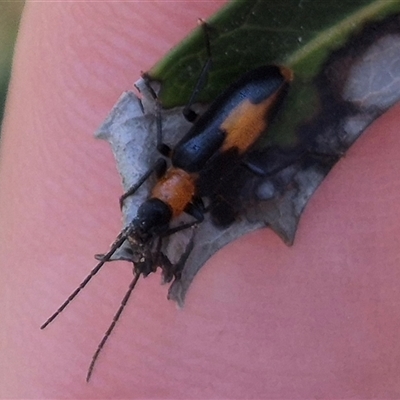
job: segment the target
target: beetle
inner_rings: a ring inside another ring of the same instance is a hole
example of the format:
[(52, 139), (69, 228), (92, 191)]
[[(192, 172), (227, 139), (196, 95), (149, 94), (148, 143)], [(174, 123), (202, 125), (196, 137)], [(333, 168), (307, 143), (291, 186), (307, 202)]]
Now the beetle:
[[(120, 199), (121, 207), (126, 198), (133, 195), (152, 173), (157, 174), (157, 180), (148, 197), (138, 208), (136, 217), (120, 232), (107, 253), (96, 257), (100, 261), (84, 280), (50, 318), (40, 327), (43, 329), (56, 318), (97, 273), (107, 261), (111, 261), (113, 254), (127, 241), (129, 245), (134, 276), (118, 310), (92, 358), (87, 374), (86, 381), (90, 379), (96, 361), (103, 347), (115, 326), (140, 276), (146, 276), (160, 268), (166, 281), (179, 278), (191, 248), (189, 244), (177, 263), (173, 265), (161, 250), (163, 238), (201, 223), (206, 212), (210, 213), (214, 224), (224, 229), (235, 220), (235, 211), (224, 196), (224, 180), (234, 173), (236, 166), (244, 164), (253, 169), (246, 156), (263, 134), (279, 108), (293, 77), (292, 71), (284, 66), (270, 65), (261, 66), (249, 71), (243, 75), (216, 98), (205, 113), (199, 117), (191, 108), (197, 94), (203, 85), (211, 63), (211, 53), (207, 30), (207, 24), (202, 23), (208, 56), (190, 101), (184, 110), (184, 117), (193, 123), (191, 128), (176, 145), (171, 148), (162, 142), (162, 130), (160, 105), (157, 112), (157, 148), (162, 156), (154, 164)], [(193, 220), (174, 227), (170, 223), (184, 213), (189, 214)], [(147, 76), (142, 75), (157, 105), (158, 99)], [(171, 160), (169, 167), (165, 159)], [(204, 199), (209, 203), (204, 205)]]

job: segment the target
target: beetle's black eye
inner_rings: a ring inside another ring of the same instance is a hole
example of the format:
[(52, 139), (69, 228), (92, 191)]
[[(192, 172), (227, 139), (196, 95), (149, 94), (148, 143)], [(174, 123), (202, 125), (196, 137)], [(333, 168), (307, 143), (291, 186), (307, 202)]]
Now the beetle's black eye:
[(140, 228), (143, 232), (148, 233), (152, 229), (157, 227), (161, 227), (167, 225), (170, 221), (172, 217), (172, 212), (169, 206), (159, 199), (153, 198), (144, 202), (138, 209), (137, 218)]

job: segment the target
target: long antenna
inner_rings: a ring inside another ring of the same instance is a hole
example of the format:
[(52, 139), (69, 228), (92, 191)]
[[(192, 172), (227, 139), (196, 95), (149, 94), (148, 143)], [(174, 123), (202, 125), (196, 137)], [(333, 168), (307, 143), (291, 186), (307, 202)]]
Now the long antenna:
[(121, 304), (118, 310), (114, 316), (112, 322), (107, 330), (98, 346), (96, 351), (93, 356), (88, 371), (86, 379), (87, 383), (92, 375), (94, 366), (98, 358), (100, 353), (108, 339), (111, 333), (115, 327), (130, 297), (132, 292), (136, 285), (141, 275), (140, 273), (136, 273), (132, 281), (129, 286), (128, 290), (125, 295), (121, 302)]
[(123, 243), (129, 235), (130, 235), (134, 228), (131, 224), (125, 229), (121, 231), (112, 245), (108, 253), (103, 256), (101, 260), (91, 272), (87, 276), (84, 280), (65, 301), (57, 310), (54, 314), (49, 317), (46, 321), (39, 329), (43, 329), (47, 327), (67, 306), (78, 294), (98, 272), (106, 262), (110, 261), (111, 257), (115, 252)]

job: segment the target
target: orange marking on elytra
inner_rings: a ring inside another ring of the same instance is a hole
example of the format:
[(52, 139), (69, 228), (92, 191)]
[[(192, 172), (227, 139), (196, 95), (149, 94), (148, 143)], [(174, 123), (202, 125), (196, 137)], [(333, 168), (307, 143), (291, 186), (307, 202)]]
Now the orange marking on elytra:
[(226, 137), (221, 149), (222, 152), (233, 148), (237, 148), (241, 154), (242, 153), (252, 146), (256, 140), (260, 137), (261, 133), (265, 131), (268, 125), (268, 114), (272, 106), (275, 105), (277, 95), (279, 94), (279, 90), (257, 105), (246, 99), (235, 108), (221, 125), (221, 129), (226, 132)]

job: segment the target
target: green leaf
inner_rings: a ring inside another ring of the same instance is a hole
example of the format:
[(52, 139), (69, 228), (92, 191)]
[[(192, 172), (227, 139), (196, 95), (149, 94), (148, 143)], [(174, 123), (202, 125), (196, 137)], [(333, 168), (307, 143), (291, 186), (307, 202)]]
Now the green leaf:
[(10, 76), (11, 66), (14, 44), (17, 33), (20, 18), (24, 3), (22, 2), (2, 2), (0, 5), (0, 81), (0, 129), (2, 120)]
[[(400, 98), (400, 17), (397, 13), (400, 7), (400, 1), (338, 1), (328, 6), (327, 2), (282, 0), (279, 4), (249, 0), (245, 2), (233, 2), (210, 21), (212, 39), (213, 67), (207, 87), (201, 100), (210, 102), (241, 73), (262, 64), (277, 63), (289, 66), (294, 70), (295, 76), (284, 104), (265, 137), (264, 148), (256, 146), (245, 157), (262, 172), (274, 170), (276, 160), (284, 167), (271, 174), (265, 173), (256, 174), (240, 165), (233, 173), (223, 177), (224, 197), (238, 212), (238, 218), (226, 230), (215, 227), (208, 212), (194, 232), (183, 231), (175, 233), (163, 242), (161, 251), (174, 263), (179, 262), (182, 253), (194, 236), (193, 248), (187, 260), (180, 279), (174, 280), (168, 296), (181, 304), (192, 279), (208, 258), (225, 245), (246, 233), (268, 225), (289, 245), (293, 242), (300, 216), (309, 199), (332, 167), (369, 124)], [(142, 95), (142, 109), (133, 93), (126, 93), (117, 104), (99, 133), (111, 143), (127, 190), (152, 167), (159, 156), (154, 145), (154, 136), (158, 120), (154, 114), (157, 104), (147, 82), (142, 79), (135, 83)], [(203, 34), (197, 30), (167, 57), (150, 71), (150, 77), (161, 81), (163, 105), (185, 104), (194, 86), (206, 57)], [(172, 146), (190, 129), (190, 125), (183, 117), (181, 107), (162, 111), (163, 140)], [(143, 198), (151, 193), (153, 182), (146, 182), (142, 198), (135, 196), (123, 214), (128, 225), (136, 215)], [(117, 259), (128, 259), (124, 253), (115, 255)]]
[[(304, 82), (308, 81), (318, 74), (323, 64), (332, 52), (344, 45), (350, 36), (361, 29), (368, 22), (375, 21), (400, 11), (400, 0), (340, 0), (334, 1), (300, 0), (283, 0), (276, 2), (261, 0), (234, 0), (208, 21), (212, 28), (211, 39), (213, 66), (208, 79), (208, 83), (198, 100), (204, 102), (209, 102), (243, 72), (264, 64), (283, 64), (293, 68), (296, 80)], [(150, 78), (162, 82), (162, 90), (160, 96), (163, 106), (167, 108), (185, 104), (194, 86), (206, 57), (203, 33), (198, 28), (149, 71)]]

